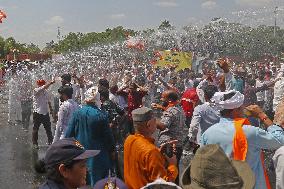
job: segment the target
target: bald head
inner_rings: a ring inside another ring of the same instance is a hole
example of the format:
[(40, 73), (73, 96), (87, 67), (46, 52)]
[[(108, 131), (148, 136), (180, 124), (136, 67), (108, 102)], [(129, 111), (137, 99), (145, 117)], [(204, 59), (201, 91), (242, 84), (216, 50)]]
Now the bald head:
[(170, 101), (172, 102), (176, 102), (179, 98), (179, 96), (177, 92), (173, 90), (166, 90), (168, 91), (164, 91), (162, 94), (162, 100)]

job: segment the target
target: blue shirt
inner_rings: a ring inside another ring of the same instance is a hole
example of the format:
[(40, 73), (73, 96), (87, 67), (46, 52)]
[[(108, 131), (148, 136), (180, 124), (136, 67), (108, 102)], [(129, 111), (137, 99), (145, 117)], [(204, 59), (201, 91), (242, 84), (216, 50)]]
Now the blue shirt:
[[(273, 149), (271, 150), (277, 149), (283, 145), (284, 145), (284, 133), (282, 128), (278, 126), (274, 125), (268, 127), (266, 131), (260, 128), (248, 125), (244, 125), (243, 130), (247, 138), (248, 144), (248, 150), (246, 158), (246, 161), (250, 166), (255, 174), (256, 182), (255, 189), (266, 189), (265, 177), (263, 168), (261, 160), (261, 150), (264, 149)], [(219, 123), (215, 124), (205, 131), (201, 138), (202, 145), (212, 144), (216, 144), (220, 145), (226, 154), (230, 157), (232, 156), (232, 147), (235, 130), (234, 123), (232, 119), (225, 118), (221, 118)]]
[(215, 124), (219, 122), (220, 118), (220, 114), (218, 110), (214, 108), (215, 107), (211, 104), (207, 102), (204, 103), (204, 104), (196, 106), (194, 109), (194, 110), (190, 126), (188, 135), (189, 139), (189, 141), (200, 144), (200, 141), (201, 135), (210, 127)]
[(104, 178), (108, 176), (108, 170), (112, 168), (112, 163), (111, 159), (110, 154), (114, 149), (114, 140), (111, 129), (109, 126), (108, 118), (108, 114), (95, 106), (89, 105), (84, 105), (82, 108), (74, 112), (72, 117), (68, 125), (65, 135), (66, 138), (74, 137), (76, 139), (83, 145), (86, 150), (100, 150), (100, 153), (94, 157), (88, 159), (87, 165), (88, 169), (87, 181), (93, 186), (99, 180)]
[(238, 91), (243, 94), (244, 90), (244, 83), (243, 79), (239, 78), (235, 78), (233, 81), (234, 85), (234, 89), (237, 91)]

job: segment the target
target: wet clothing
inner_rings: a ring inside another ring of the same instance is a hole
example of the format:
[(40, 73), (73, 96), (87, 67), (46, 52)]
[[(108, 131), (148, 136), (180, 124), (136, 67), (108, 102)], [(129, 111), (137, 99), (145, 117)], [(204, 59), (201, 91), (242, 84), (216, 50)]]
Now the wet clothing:
[(22, 100), (21, 103), (22, 117), (22, 121), (23, 127), (24, 129), (28, 129), (29, 128), (31, 113), (32, 115), (32, 100)]
[(59, 109), (58, 116), (58, 120), (56, 126), (55, 134), (54, 136), (53, 143), (59, 140), (60, 139), (64, 138), (64, 135), (67, 128), (68, 122), (70, 121), (71, 117), (75, 111), (79, 108), (79, 106), (73, 99), (69, 99), (65, 101), (61, 104), (61, 105)]
[[(255, 174), (256, 180), (255, 189), (266, 189), (266, 180), (264, 171), (263, 166), (263, 162), (261, 158), (262, 153), (262, 149), (276, 149), (284, 145), (284, 132), (282, 128), (278, 126), (274, 125), (268, 127), (266, 131), (260, 128), (248, 125), (244, 125), (242, 128), (247, 138), (248, 145), (248, 149), (246, 158), (246, 162), (250, 165)], [(219, 123), (216, 124), (207, 129), (202, 136), (201, 141), (202, 145), (213, 144), (219, 144), (227, 155), (227, 156), (232, 157), (233, 145), (233, 140), (235, 132), (234, 120), (227, 118), (221, 118)]]
[(205, 102), (205, 103), (196, 107), (195, 107), (192, 118), (190, 126), (188, 133), (189, 141), (199, 144), (200, 142), (201, 135), (211, 126), (219, 122), (220, 118), (220, 114), (213, 105), (207, 102)]
[(106, 112), (101, 110), (94, 105), (87, 104), (80, 109), (74, 112), (72, 117), (69, 123), (65, 136), (66, 138), (70, 137), (74, 137), (76, 139), (84, 146), (86, 150), (100, 150), (100, 152), (97, 156), (88, 159), (87, 164), (88, 169), (87, 180), (87, 184), (94, 186), (97, 181), (107, 177), (109, 169), (112, 169), (112, 161), (110, 155), (110, 153), (114, 151), (114, 141), (113, 137), (109, 123), (108, 116)]
[(235, 90), (241, 92), (239, 93), (243, 93), (244, 89), (244, 80), (241, 78), (235, 78), (234, 82), (233, 80), (234, 84), (234, 88)]
[[(259, 102), (263, 102), (265, 99), (265, 91), (260, 91), (256, 93), (258, 103)], [(262, 87), (264, 85), (264, 81), (258, 80), (257, 78), (256, 83), (256, 88)]]
[(245, 96), (244, 102), (244, 106), (255, 105), (257, 104), (257, 97), (256, 93), (258, 92), (267, 90), (268, 88), (266, 84), (265, 84), (260, 87), (255, 87), (247, 85), (246, 86), (244, 90), (244, 98)]
[(39, 189), (66, 189), (66, 187), (64, 185), (60, 184), (57, 183), (51, 180), (47, 180), (44, 184), (39, 187)]
[(103, 110), (107, 112), (109, 116), (109, 121), (110, 123), (114, 120), (117, 115), (122, 115), (125, 113), (118, 107), (119, 106), (110, 100), (107, 100), (103, 102), (101, 108)]
[(275, 111), (279, 103), (280, 103), (284, 96), (284, 77), (280, 77), (281, 79), (275, 83), (274, 87), (274, 91), (273, 106), (273, 111)]
[(191, 89), (187, 89), (183, 94), (181, 100), (181, 105), (183, 109), (184, 113), (186, 117), (190, 117), (191, 118), (193, 114), (194, 109), (193, 105), (197, 103), (199, 100), (198, 95), (197, 97), (196, 89), (194, 88), (189, 88)]
[(51, 124), (49, 114), (44, 115), (34, 112), (33, 115), (33, 123), (34, 123), (32, 135), (32, 141), (34, 145), (38, 145), (38, 131), (41, 124), (43, 124), (45, 130), (47, 135), (49, 145), (50, 144), (51, 144), (53, 140), (53, 138), (51, 128)]
[(44, 90), (44, 86), (42, 86), (34, 89), (33, 102), (33, 110), (34, 108), (33, 117), (33, 123), (34, 123), (32, 135), (32, 140), (34, 145), (38, 145), (38, 131), (41, 124), (43, 124), (44, 127), (47, 135), (49, 145), (50, 143), (51, 145), (53, 138), (51, 128), (51, 124), (48, 109), (48, 105), (49, 97), (47, 92), (45, 88)]
[(165, 125), (166, 128), (162, 131), (160, 131), (158, 140), (158, 144), (160, 145), (164, 143), (168, 142), (171, 140), (178, 140), (177, 145), (177, 147), (182, 147), (182, 143), (187, 134), (188, 130), (185, 124), (185, 116), (183, 110), (180, 105), (176, 105), (172, 107), (170, 107), (164, 111), (162, 116), (160, 122)]
[(142, 91), (128, 92), (128, 93), (124, 91), (121, 91), (117, 92), (117, 95), (121, 95), (127, 97), (128, 103), (128, 108), (127, 110), (128, 114), (127, 114), (129, 119), (132, 120), (132, 116), (131, 114), (133, 110), (138, 108), (142, 106), (142, 98), (148, 93), (144, 91)]
[(140, 134), (136, 134), (128, 136), (125, 142), (124, 147), (124, 176), (125, 182), (129, 189), (136, 189), (140, 188), (144, 186), (148, 183), (154, 182), (157, 178), (161, 178), (167, 181), (173, 180), (177, 177), (178, 173), (177, 166), (173, 165), (166, 166), (166, 162), (163, 156), (155, 145), (154, 143), (154, 139), (146, 137)]
[(44, 87), (46, 86), (42, 86), (34, 89), (33, 102), (33, 109), (36, 113), (44, 115), (48, 114), (48, 107), (49, 97), (48, 93)]
[(9, 96), (8, 103), (9, 111), (8, 118), (8, 122), (22, 121), (21, 106), (20, 96), (18, 78), (15, 76), (13, 76), (8, 83), (9, 89)]
[(284, 189), (284, 146), (282, 146), (282, 147), (278, 149), (275, 153), (273, 157), (274, 166), (276, 171), (276, 189)]

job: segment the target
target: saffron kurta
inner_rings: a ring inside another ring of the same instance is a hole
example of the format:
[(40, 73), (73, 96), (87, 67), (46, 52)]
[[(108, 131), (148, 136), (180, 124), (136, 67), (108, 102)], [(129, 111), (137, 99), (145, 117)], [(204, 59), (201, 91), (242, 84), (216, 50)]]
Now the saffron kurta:
[(177, 177), (178, 173), (177, 167), (174, 165), (170, 165), (166, 168), (166, 163), (164, 158), (157, 147), (154, 144), (154, 139), (143, 137), (145, 136), (138, 134), (128, 136), (125, 142), (124, 147), (124, 176), (125, 182), (129, 189), (139, 189), (147, 184), (152, 182), (156, 180), (157, 178), (161, 178), (167, 181), (173, 180)]

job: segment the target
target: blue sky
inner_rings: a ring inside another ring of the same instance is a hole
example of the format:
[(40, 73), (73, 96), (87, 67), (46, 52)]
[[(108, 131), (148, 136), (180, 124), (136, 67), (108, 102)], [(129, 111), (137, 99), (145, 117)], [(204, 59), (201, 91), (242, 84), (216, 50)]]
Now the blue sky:
[(52, 40), (56, 40), (57, 32), (57, 27), (60, 26), (62, 35), (72, 32), (81, 32), (102, 31), (106, 29), (121, 25), (127, 28), (138, 29), (151, 28), (155, 28), (165, 19), (170, 20), (171, 23), (177, 27), (185, 26), (189, 24), (200, 25), (207, 23), (214, 17), (222, 17), (231, 21), (235, 21), (247, 24), (273, 24), (273, 10), (275, 6), (279, 6), (278, 19), (278, 24), (284, 28), (284, 0), (0, 0), (0, 10), (4, 10), (8, 17), (0, 26), (0, 35), (6, 38), (12, 36), (21, 43), (28, 43), (32, 42), (42, 47), (48, 42)]

